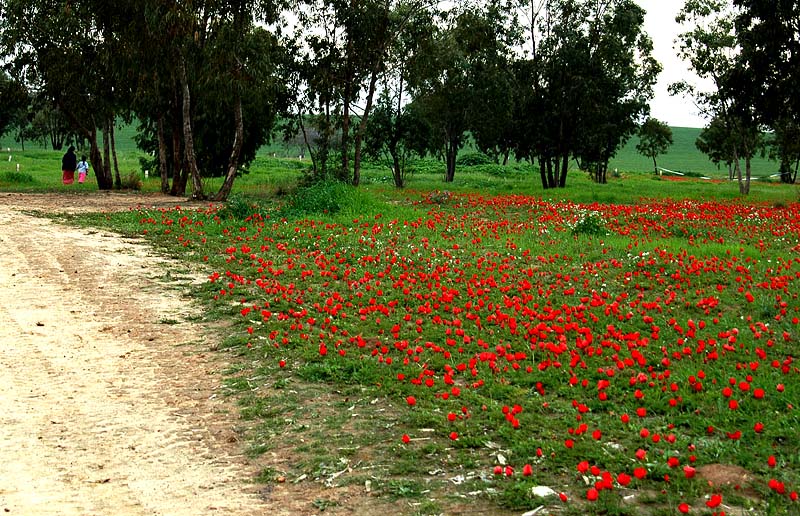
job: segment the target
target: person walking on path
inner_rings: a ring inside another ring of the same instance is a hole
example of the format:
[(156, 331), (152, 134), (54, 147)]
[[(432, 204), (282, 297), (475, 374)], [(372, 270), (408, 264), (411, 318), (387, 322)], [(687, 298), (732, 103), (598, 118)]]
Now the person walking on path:
[(73, 150), (75, 150), (74, 146), (70, 146), (68, 150), (64, 155), (62, 159), (62, 180), (63, 184), (68, 185), (74, 183), (74, 175), (77, 165), (77, 157)]
[(87, 157), (85, 155), (81, 155), (81, 160), (77, 163), (78, 181), (80, 184), (84, 183), (90, 167), (87, 161)]

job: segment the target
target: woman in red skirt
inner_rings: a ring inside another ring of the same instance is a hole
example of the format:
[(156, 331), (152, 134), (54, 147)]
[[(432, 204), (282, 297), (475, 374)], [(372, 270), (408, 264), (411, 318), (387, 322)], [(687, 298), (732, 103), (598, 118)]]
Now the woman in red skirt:
[(77, 158), (74, 152), (74, 146), (70, 146), (68, 150), (64, 155), (62, 159), (62, 180), (64, 185), (72, 184), (74, 181), (74, 174), (77, 164)]

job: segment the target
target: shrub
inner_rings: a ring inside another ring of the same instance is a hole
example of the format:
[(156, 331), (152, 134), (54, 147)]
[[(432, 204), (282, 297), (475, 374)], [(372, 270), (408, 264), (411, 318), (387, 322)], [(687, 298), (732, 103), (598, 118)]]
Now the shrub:
[(455, 163), (460, 166), (472, 166), (494, 164), (494, 160), (485, 154), (478, 152), (471, 153), (466, 153), (458, 157)]
[(121, 177), (121, 189), (134, 190), (138, 191), (142, 189), (143, 183), (141, 178), (138, 172), (132, 171)]
[(258, 204), (237, 193), (234, 193), (229, 196), (224, 206), (219, 212), (220, 218), (230, 218), (239, 220), (243, 220), (260, 211)]
[(437, 191), (431, 192), (427, 195), (427, 200), (432, 203), (437, 204), (447, 204), (452, 197), (452, 195), (448, 190), (443, 191), (435, 190)]
[(511, 178), (518, 179), (523, 177), (532, 173), (532, 168), (528, 167), (523, 167), (516, 165), (504, 165), (492, 163), (474, 167), (471, 171), (484, 173), (493, 177)]
[(9, 183), (24, 183), (29, 184), (36, 182), (33, 176), (27, 173), (13, 171), (2, 173), (2, 180)]
[(608, 232), (601, 214), (594, 211), (587, 211), (589, 212), (582, 213), (580, 217), (572, 228), (572, 233), (577, 235), (600, 236), (608, 234)]
[(332, 214), (351, 211), (362, 214), (369, 212), (371, 206), (375, 205), (374, 199), (359, 189), (345, 183), (333, 180), (318, 182), (298, 189), (290, 197), (283, 211), (285, 216), (301, 216), (319, 214)]

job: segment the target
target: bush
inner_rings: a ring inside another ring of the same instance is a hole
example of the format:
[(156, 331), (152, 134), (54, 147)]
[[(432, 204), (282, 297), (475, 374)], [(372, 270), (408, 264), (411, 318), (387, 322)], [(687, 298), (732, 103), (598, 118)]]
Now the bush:
[(600, 236), (607, 235), (608, 231), (606, 227), (601, 214), (593, 211), (580, 214), (581, 216), (572, 228), (572, 233), (577, 235)]
[(283, 210), (285, 216), (301, 216), (319, 214), (334, 214), (351, 210), (355, 213), (367, 213), (375, 202), (368, 194), (352, 186), (342, 182), (330, 180), (315, 183), (298, 189), (290, 198)]
[(127, 174), (121, 177), (121, 188), (128, 190), (134, 190), (138, 191), (142, 189), (143, 183), (141, 178), (138, 172), (132, 171)]
[(2, 178), (4, 182), (13, 183), (23, 183), (27, 184), (34, 183), (35, 181), (34, 177), (27, 173), (13, 171), (2, 173)]
[(407, 175), (424, 175), (428, 174), (433, 175), (440, 175), (444, 173), (445, 167), (442, 162), (434, 159), (418, 159), (409, 162), (407, 166)]
[(259, 205), (251, 200), (237, 193), (234, 193), (229, 196), (224, 206), (219, 212), (220, 219), (230, 218), (239, 220), (243, 220), (253, 215), (262, 211)]
[(456, 161), (457, 166), (473, 166), (495, 164), (494, 160), (485, 154), (478, 152), (464, 154), (458, 157)]
[(527, 167), (523, 168), (518, 165), (504, 165), (492, 163), (474, 167), (471, 171), (484, 173), (493, 177), (512, 178), (518, 179), (530, 174), (534, 171), (531, 167)]

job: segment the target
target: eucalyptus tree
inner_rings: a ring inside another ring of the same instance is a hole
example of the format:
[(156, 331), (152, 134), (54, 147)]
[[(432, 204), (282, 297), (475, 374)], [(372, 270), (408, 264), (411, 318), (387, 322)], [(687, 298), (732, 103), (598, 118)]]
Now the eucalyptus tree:
[[(137, 21), (117, 28), (131, 48), (128, 61), (122, 64), (122, 73), (129, 74), (134, 109), (150, 137), (150, 147), (158, 149), (158, 165), (162, 178), (162, 190), (168, 190), (167, 175), (173, 175), (172, 194), (182, 194), (189, 180), (193, 198), (223, 200), (230, 194), (235, 179), (254, 158), (256, 152), (268, 139), (288, 96), (283, 79), (286, 59), (285, 53), (275, 33), (265, 28), (277, 22), (284, 3), (269, 1), (211, 1), (187, 3), (152, 0), (130, 1), (126, 4), (127, 14), (121, 17)], [(202, 177), (221, 177), (223, 181), (217, 193), (205, 193)]]
[[(737, 10), (726, 0), (687, 0), (677, 18), (678, 22), (691, 25), (691, 29), (679, 35), (679, 55), (690, 64), (697, 76), (711, 83), (712, 89), (705, 91), (685, 81), (678, 82), (670, 86), (672, 93), (692, 96), (702, 112), (709, 120), (717, 119), (729, 135), (732, 148), (733, 170), (739, 185), (739, 192), (744, 195), (749, 194), (751, 177), (751, 160), (758, 148), (761, 138), (753, 101), (758, 85), (749, 81), (747, 65), (743, 61), (735, 25)], [(745, 170), (743, 175), (740, 162), (743, 157), (745, 164)]]
[(380, 95), (366, 129), (364, 137), (366, 155), (379, 162), (388, 162), (395, 187), (404, 189), (410, 161), (415, 156), (425, 153), (428, 143), (431, 139), (430, 126), (417, 112), (413, 105), (404, 105), (398, 101), (398, 97), (393, 97), (389, 89), (383, 89)]
[(673, 136), (671, 128), (665, 123), (655, 118), (650, 117), (640, 126), (638, 131), (639, 141), (636, 145), (636, 150), (641, 154), (652, 159), (654, 168), (654, 173), (658, 174), (657, 156), (665, 154), (673, 143)]
[(421, 47), (418, 56), (410, 63), (409, 80), (414, 109), (426, 119), (432, 130), (433, 139), (429, 143), (428, 150), (444, 157), (446, 163), (445, 182), (452, 182), (455, 174), (457, 154), (466, 142), (468, 131), (472, 131), (483, 145), (488, 146), (501, 132), (494, 128), (510, 119), (509, 58), (515, 32), (511, 31), (501, 22), (505, 19), (501, 8), (497, 3), (491, 2), (487, 5), (468, 4), (443, 13), (443, 25), (434, 29)]
[(651, 55), (653, 48), (652, 39), (643, 31), (645, 11), (632, 0), (620, 0), (612, 2), (590, 2), (590, 12), (589, 25), (585, 31), (588, 47), (582, 78), (585, 87), (580, 106), (580, 113), (577, 126), (581, 135), (577, 143), (576, 155), (588, 170), (595, 182), (606, 183), (608, 162), (636, 131), (642, 119), (649, 114), (649, 101), (653, 96), (653, 87), (662, 68)]
[(515, 149), (518, 158), (538, 161), (542, 183), (545, 189), (565, 186), (570, 160), (577, 158), (597, 182), (605, 182), (608, 161), (635, 131), (640, 121), (648, 112), (648, 103), (660, 66), (652, 57), (652, 42), (643, 29), (644, 12), (633, 0), (533, 0), (529, 2), (518, 2), (518, 10), (528, 13), (519, 19), (528, 19), (528, 52), (516, 65), (516, 83), (523, 88), (514, 118), (518, 127)]
[(7, 67), (14, 76), (45, 101), (53, 104), (66, 117), (71, 127), (90, 142), (90, 157), (100, 189), (111, 189), (114, 184), (110, 165), (98, 143), (98, 127), (105, 136), (105, 151), (111, 143), (108, 134), (108, 121), (115, 112), (114, 84), (108, 66), (112, 59), (109, 34), (104, 34), (94, 3), (90, 1), (65, 3), (52, 0), (33, 2), (21, 0), (3, 0), (0, 4), (0, 51), (7, 59)]
[(780, 166), (779, 170), (781, 182), (789, 184), (796, 183), (800, 169), (800, 123), (788, 116), (785, 116), (772, 123), (772, 136), (768, 143), (771, 149), (771, 157), (779, 162)]
[[(280, 79), (282, 56), (275, 35), (263, 27), (274, 26), (284, 1), (206, 0), (186, 3), (175, 0), (122, 0), (112, 3), (95, 0), (77, 0), (73, 2), (2, 0), (3, 15), (0, 20), (0, 44), (14, 71), (41, 94), (52, 101), (91, 144), (90, 157), (101, 189), (113, 187), (110, 165), (114, 148), (114, 122), (119, 115), (128, 118), (133, 111), (147, 128), (158, 134), (159, 166), (164, 171), (171, 142), (173, 173), (180, 183), (172, 185), (174, 193), (182, 193), (187, 176), (191, 181), (193, 198), (225, 199), (230, 192), (235, 178), (267, 138), (286, 94)], [(218, 192), (211, 195), (204, 193), (202, 176), (221, 175), (225, 178)], [(103, 153), (97, 143), (98, 131), (104, 136)]]
[(29, 125), (25, 133), (25, 137), (49, 146), (54, 150), (62, 150), (65, 145), (72, 143), (76, 140), (75, 134), (67, 120), (58, 107), (53, 105), (47, 99), (40, 97), (32, 97), (29, 109)]
[[(432, 0), (305, 0), (299, 2), (298, 19), (295, 35), (299, 57), (295, 72), (295, 82), (300, 93), (295, 107), (298, 128), (306, 134), (304, 126), (308, 117), (313, 121), (318, 137), (316, 142), (307, 142), (316, 178), (334, 177), (360, 184), (363, 139), (380, 83), (389, 65), (393, 61), (392, 48), (412, 18), (426, 13), (439, 2)], [(338, 164), (329, 158), (338, 151)]]
[(735, 179), (734, 162), (734, 155), (735, 141), (725, 122), (722, 118), (714, 118), (703, 128), (695, 142), (696, 148), (708, 156), (711, 161), (719, 168), (723, 163), (726, 167), (728, 172), (728, 179), (732, 181)]
[(416, 8), (410, 3), (396, 11), (396, 19), (403, 22), (399, 26), (403, 30), (398, 30), (390, 45), (385, 73), (382, 73), (380, 91), (373, 111), (368, 120), (362, 117), (362, 125), (367, 122), (363, 131), (365, 152), (372, 159), (389, 162), (395, 186), (399, 188), (404, 188), (410, 160), (414, 157), (425, 154), (432, 139), (430, 125), (420, 112), (417, 106), (410, 104), (409, 76), (422, 50), (428, 46), (434, 27), (433, 13), (429, 10)]
[(30, 104), (30, 99), (28, 91), (21, 82), (13, 80), (4, 72), (0, 69), (0, 99), (3, 99), (0, 103), (0, 137), (4, 136), (7, 132), (15, 126), (19, 126), (22, 119), (24, 119)]
[(772, 129), (775, 136), (772, 141), (776, 156), (780, 163), (781, 182), (793, 183), (796, 179), (800, 156), (798, 135), (800, 124), (800, 97), (797, 93), (797, 85), (800, 81), (800, 4), (796, 1), (752, 0), (733, 0), (733, 4), (739, 8), (735, 18), (735, 25), (742, 58), (745, 62), (748, 82), (760, 86), (752, 91), (759, 120)]

